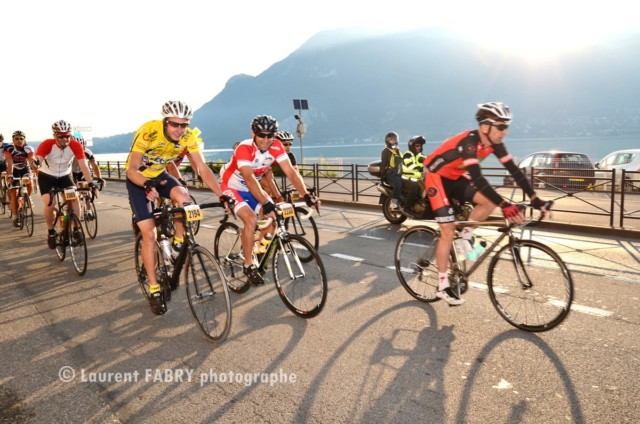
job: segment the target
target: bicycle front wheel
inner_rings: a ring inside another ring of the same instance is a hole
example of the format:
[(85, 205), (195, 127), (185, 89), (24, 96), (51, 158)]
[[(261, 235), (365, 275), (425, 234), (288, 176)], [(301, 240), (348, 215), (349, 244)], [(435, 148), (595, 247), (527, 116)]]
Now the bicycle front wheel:
[[(325, 269), (317, 252), (306, 238), (296, 235), (290, 234), (288, 239), (273, 241), (279, 243), (272, 259), (272, 265), (274, 281), (279, 295), (284, 303), (295, 315), (305, 318), (312, 318), (319, 314), (325, 305), (328, 287)], [(301, 258), (309, 258), (306, 262)]]
[(218, 229), (215, 236), (214, 245), (214, 254), (227, 278), (228, 286), (230, 290), (236, 293), (244, 293), (249, 289), (250, 285), (243, 272), (244, 258), (241, 239), (241, 230), (237, 225), (231, 222), (224, 222)]
[(93, 202), (89, 202), (89, 208), (84, 207), (84, 222), (87, 233), (92, 240), (97, 236), (98, 222), (97, 212)]
[(85, 274), (87, 267), (88, 257), (85, 236), (80, 219), (75, 215), (69, 215), (67, 223), (67, 231), (71, 256), (71, 257), (76, 273), (81, 276)]
[(186, 265), (186, 291), (189, 304), (193, 317), (197, 323), (200, 330), (207, 339), (214, 342), (221, 342), (228, 336), (231, 326), (231, 308), (229, 294), (225, 277), (218, 263), (210, 252), (201, 246), (195, 246)]
[[(307, 239), (317, 252), (319, 248), (319, 235), (317, 226), (313, 217), (311, 216), (305, 218), (301, 217), (307, 215), (308, 211), (301, 207), (294, 207), (295, 213), (293, 217), (285, 219), (285, 227), (288, 232), (301, 236)], [(305, 251), (301, 251), (300, 254), (301, 255), (300, 259), (304, 262), (312, 261), (312, 255), (304, 256)]]
[[(197, 220), (192, 222), (192, 230), (194, 235), (197, 235), (199, 231), (201, 221), (199, 220)], [(189, 196), (193, 204), (198, 204), (195, 198), (190, 194), (189, 195)]]
[(32, 236), (34, 231), (34, 222), (33, 209), (32, 204), (29, 197), (25, 196), (24, 198), (23, 217), (26, 227), (28, 236)]
[(493, 258), (489, 266), (487, 282), (490, 299), (501, 317), (515, 327), (526, 331), (537, 332), (550, 330), (562, 322), (569, 313), (573, 298), (574, 289), (571, 274), (566, 265), (552, 249), (541, 243), (530, 240), (517, 240), (513, 247), (509, 244), (502, 247)]
[(396, 245), (394, 261), (397, 275), (402, 285), (409, 294), (416, 299), (423, 302), (433, 302), (439, 300), (436, 294), (438, 287), (438, 272), (435, 259), (435, 252), (438, 239), (438, 232), (430, 227), (418, 226), (410, 229), (401, 236)]
[(64, 261), (66, 254), (66, 242), (65, 238), (66, 234), (66, 226), (61, 222), (60, 217), (64, 215), (60, 210), (56, 209), (54, 215), (54, 229), (56, 233), (56, 247), (55, 249), (56, 255), (59, 261)]

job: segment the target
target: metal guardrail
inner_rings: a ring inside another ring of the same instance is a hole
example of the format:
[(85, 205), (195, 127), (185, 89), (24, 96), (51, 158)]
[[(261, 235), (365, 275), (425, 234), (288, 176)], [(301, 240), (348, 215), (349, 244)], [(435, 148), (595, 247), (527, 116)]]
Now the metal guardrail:
[[(527, 178), (542, 198), (554, 201), (554, 214), (567, 214), (567, 222), (576, 222), (577, 217), (596, 226), (613, 228), (617, 226), (622, 229), (640, 222), (640, 172), (634, 172), (614, 170), (595, 170), (594, 176), (576, 175), (570, 173), (576, 169), (547, 168), (556, 172), (563, 171), (562, 176), (554, 175), (544, 175), (545, 168), (535, 168)], [(380, 194), (376, 188), (379, 180), (368, 173), (368, 165), (348, 164), (297, 164), (308, 186), (314, 186), (319, 197), (334, 200), (355, 203), (377, 204)], [(505, 184), (506, 171), (502, 168), (483, 168), (483, 174), (502, 196), (513, 201), (527, 201), (526, 195), (519, 187)], [(98, 163), (108, 178), (125, 179), (124, 162)], [(278, 177), (279, 187), (287, 188), (291, 186), (285, 176)], [(578, 184), (559, 184), (566, 180), (575, 179)]]

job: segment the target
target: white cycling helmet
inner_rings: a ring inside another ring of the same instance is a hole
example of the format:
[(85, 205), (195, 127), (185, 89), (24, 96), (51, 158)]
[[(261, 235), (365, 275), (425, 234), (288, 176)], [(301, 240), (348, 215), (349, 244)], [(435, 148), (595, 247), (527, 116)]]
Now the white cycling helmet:
[(496, 119), (500, 121), (509, 122), (512, 118), (512, 114), (509, 107), (505, 104), (501, 102), (490, 102), (486, 103), (478, 104), (478, 109), (476, 113), (476, 118), (479, 123), (487, 119)]
[(186, 103), (179, 101), (168, 101), (162, 105), (162, 116), (165, 118), (175, 118), (192, 119), (193, 115), (193, 111)]
[(53, 132), (70, 132), (72, 128), (71, 129), (71, 124), (66, 121), (62, 120), (60, 120), (53, 123), (51, 129), (52, 127)]

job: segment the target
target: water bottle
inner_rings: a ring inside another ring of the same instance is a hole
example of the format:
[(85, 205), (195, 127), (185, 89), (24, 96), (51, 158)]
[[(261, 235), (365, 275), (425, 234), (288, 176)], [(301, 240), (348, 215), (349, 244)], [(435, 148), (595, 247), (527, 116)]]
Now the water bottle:
[(162, 252), (163, 260), (166, 266), (168, 266), (172, 265), (172, 260), (171, 243), (169, 239), (165, 237), (164, 237), (160, 240), (160, 244)]
[(475, 245), (471, 251), (467, 254), (467, 258), (471, 261), (475, 261), (484, 253), (486, 245), (486, 241), (481, 241)]
[(59, 223), (63, 234), (66, 234), (66, 230), (67, 226), (66, 227), (67, 219), (67, 215), (65, 214), (59, 216)]
[(468, 256), (472, 249), (469, 241), (462, 238), (462, 237), (458, 236), (454, 241), (457, 253), (459, 257), (464, 258), (468, 257)]

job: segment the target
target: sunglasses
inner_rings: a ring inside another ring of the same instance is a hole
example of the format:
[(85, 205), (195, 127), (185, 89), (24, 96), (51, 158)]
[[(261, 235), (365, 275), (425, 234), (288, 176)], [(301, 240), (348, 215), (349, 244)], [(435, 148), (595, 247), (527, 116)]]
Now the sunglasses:
[(26, 139), (23, 137), (13, 137), (13, 140), (19, 141), (23, 141)]
[(189, 123), (180, 123), (172, 121), (166, 121), (168, 125), (174, 128), (179, 128), (177, 127), (184, 129), (188, 127), (189, 125)]
[(56, 138), (63, 139), (70, 139), (71, 137), (71, 136), (69, 133), (68, 135), (56, 134)]
[(274, 133), (265, 133), (257, 132), (256, 134), (255, 132), (256, 137), (261, 138), (266, 138), (273, 139), (274, 137)]
[(492, 122), (491, 126), (499, 130), (500, 131), (504, 131), (508, 129), (509, 127), (509, 125), (507, 124), (493, 124)]
[(292, 146), (292, 143), (283, 143), (282, 142), (283, 146), (288, 146), (286, 147)]

